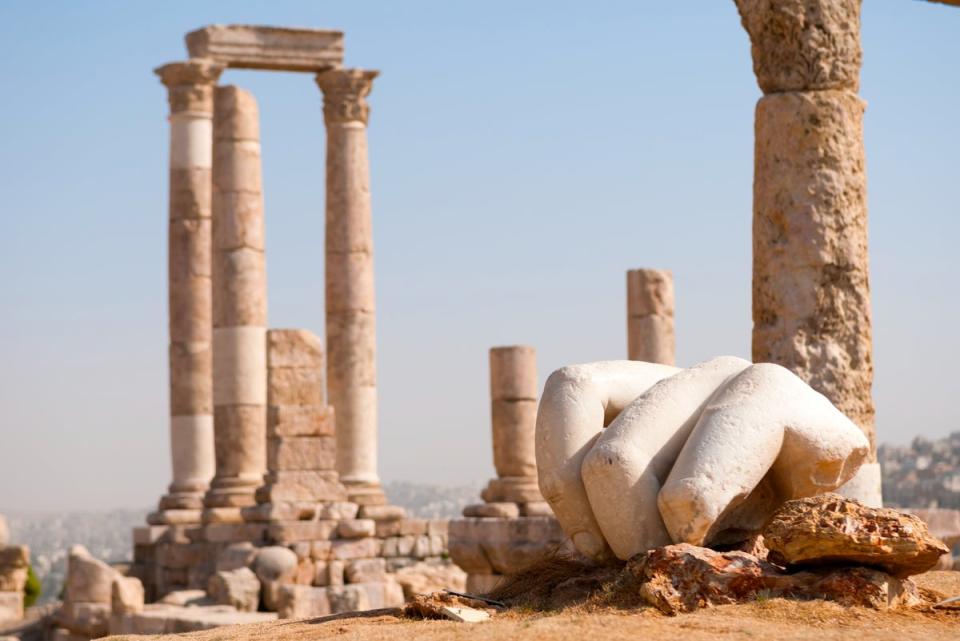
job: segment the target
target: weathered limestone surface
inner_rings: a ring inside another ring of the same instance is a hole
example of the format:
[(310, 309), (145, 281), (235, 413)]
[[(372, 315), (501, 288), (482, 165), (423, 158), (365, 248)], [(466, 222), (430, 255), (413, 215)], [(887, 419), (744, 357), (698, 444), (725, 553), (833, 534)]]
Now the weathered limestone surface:
[(743, 552), (717, 552), (709, 549), (682, 543), (658, 548), (636, 557), (628, 563), (627, 570), (643, 582), (639, 591), (643, 600), (668, 615), (690, 612), (703, 607), (755, 601), (761, 594), (767, 597), (819, 598), (835, 601), (843, 605), (868, 607), (880, 609), (921, 604), (916, 586), (908, 579), (899, 579), (877, 570), (861, 567), (829, 569), (789, 574), (774, 565)]
[(203, 495), (214, 472), (211, 324), (211, 190), (213, 91), (223, 67), (209, 61), (190, 61), (165, 65), (155, 70), (168, 91), (170, 110), (170, 144), (168, 265), (170, 433), (173, 479), (168, 492), (160, 501), (161, 512), (152, 516), (152, 521), (162, 523), (165, 510), (194, 510), (181, 515), (198, 522)]
[(238, 611), (247, 612), (255, 612), (259, 605), (261, 584), (254, 572), (245, 566), (234, 570), (224, 571), (219, 571), (210, 578), (208, 585), (207, 593), (217, 604), (234, 606)]
[(246, 91), (234, 86), (223, 86), (215, 90), (213, 189), (213, 329), (214, 357), (213, 379), (216, 474), (204, 501), (207, 508), (232, 508), (234, 516), (227, 510), (204, 512), (205, 521), (240, 520), (239, 508), (254, 504), (254, 490), (261, 484), (266, 467), (266, 283), (258, 111), (255, 99)]
[[(871, 461), (875, 461), (872, 340), (867, 244), (866, 181), (862, 123), (864, 104), (857, 95), (861, 59), (860, 36), (860, 0), (736, 0), (743, 24), (750, 37), (755, 74), (764, 94), (756, 108), (753, 247), (754, 251), (753, 361), (775, 362), (791, 369), (859, 425), (871, 442)], [(880, 492), (867, 489), (863, 499), (875, 500)]]
[(836, 564), (855, 564), (877, 567), (894, 576), (903, 577), (922, 573), (934, 567), (941, 555), (949, 552), (949, 548), (930, 534), (926, 525), (920, 518), (891, 509), (867, 507), (834, 494), (822, 495), (787, 502), (763, 529), (764, 540), (771, 560), (793, 565)]
[(326, 178), (325, 277), (326, 340), (328, 353), (327, 372), (329, 399), (337, 414), (337, 448), (338, 470), (354, 501), (371, 504), (384, 502), (377, 471), (377, 425), (376, 346), (372, 227), (366, 128), (369, 112), (366, 97), (378, 72), (352, 69), (322, 72), (315, 77), (324, 97), (324, 116), (327, 132)]
[(761, 98), (756, 109), (756, 159), (754, 193), (754, 314), (753, 357), (756, 362), (775, 362), (789, 368), (826, 396), (866, 432), (873, 446), (874, 410), (871, 393), (873, 371), (867, 242), (866, 183), (862, 128), (864, 102), (851, 91), (830, 91), (776, 93)]
[(674, 300), (674, 291), (672, 274), (669, 270), (635, 269), (627, 272), (627, 314), (628, 358), (632, 360), (674, 365), (675, 361)]
[(343, 31), (244, 25), (211, 25), (188, 33), (185, 39), (191, 58), (204, 58), (213, 60), (228, 67), (292, 71), (317, 72), (341, 66), (343, 58)]

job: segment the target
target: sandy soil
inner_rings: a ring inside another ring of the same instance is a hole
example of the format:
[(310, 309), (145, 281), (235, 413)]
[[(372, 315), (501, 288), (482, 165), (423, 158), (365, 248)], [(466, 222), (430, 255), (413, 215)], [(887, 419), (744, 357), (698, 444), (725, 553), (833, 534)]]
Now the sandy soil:
[[(253, 641), (263, 639), (282, 641), (309, 641), (332, 638), (342, 641), (420, 641), (469, 639), (473, 641), (520, 639), (527, 641), (643, 640), (678, 639), (685, 641), (728, 640), (732, 641), (764, 639), (835, 641), (892, 641), (960, 639), (960, 609), (877, 611), (859, 608), (848, 608), (822, 601), (799, 602), (772, 599), (743, 605), (717, 607), (675, 617), (667, 617), (652, 609), (623, 610), (609, 609), (587, 611), (581, 608), (571, 608), (557, 612), (512, 611), (495, 616), (491, 621), (473, 625), (442, 621), (417, 621), (390, 616), (315, 619), (229, 627), (177, 636), (192, 641)], [(960, 596), (960, 572), (933, 572), (915, 578), (920, 587), (947, 596)], [(122, 638), (139, 641), (156, 637), (110, 637), (115, 641)]]

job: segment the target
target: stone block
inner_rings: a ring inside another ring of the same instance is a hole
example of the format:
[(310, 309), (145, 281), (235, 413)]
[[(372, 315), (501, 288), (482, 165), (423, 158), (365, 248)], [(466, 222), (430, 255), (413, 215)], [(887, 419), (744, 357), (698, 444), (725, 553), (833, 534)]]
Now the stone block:
[(249, 542), (241, 542), (228, 545), (221, 551), (217, 557), (215, 567), (216, 571), (228, 571), (251, 566), (258, 553), (258, 549)]
[(201, 562), (212, 552), (206, 543), (191, 543), (187, 544), (173, 543), (161, 543), (156, 546), (156, 563), (160, 566), (170, 568), (188, 568)]
[(314, 561), (313, 564), (314, 572), (314, 576), (311, 584), (316, 587), (325, 587), (329, 585), (329, 562), (325, 561)]
[(350, 612), (368, 610), (377, 607), (371, 601), (371, 592), (376, 596), (382, 595), (382, 590), (378, 595), (376, 590), (370, 591), (365, 585), (345, 585), (325, 588), (319, 588), (327, 590), (331, 612), (336, 613)]
[(335, 560), (348, 560), (362, 558), (371, 558), (379, 556), (382, 544), (379, 539), (371, 538), (364, 538), (364, 539), (332, 541), (331, 550), (331, 558)]
[(440, 535), (447, 536), (449, 529), (449, 519), (433, 519), (428, 522), (428, 534), (433, 535)]
[(339, 480), (338, 474), (333, 471), (275, 471), (267, 474), (264, 485), (257, 489), (256, 498), (259, 503), (271, 503), (309, 501), (342, 501), (346, 499), (347, 494), (346, 490)]
[(480, 541), (451, 538), (448, 544), (449, 553), (452, 560), (465, 571), (472, 574), (493, 574), (493, 567)]
[(267, 377), (268, 401), (270, 406), (300, 405), (323, 406), (325, 401), (325, 382), (323, 370), (316, 368), (296, 368), (292, 367), (284, 368), (273, 367), (268, 370)]
[(392, 521), (372, 521), (375, 525), (374, 535), (380, 538), (386, 538), (394, 536), (398, 536), (402, 534), (402, 528), (403, 520), (394, 520)]
[(245, 523), (242, 510), (244, 506), (251, 502), (251, 497), (248, 495), (231, 495), (224, 493), (217, 496), (215, 499), (211, 497), (211, 501), (224, 504), (224, 507), (207, 507), (203, 510), (202, 517), (203, 524), (222, 523)]
[(428, 594), (444, 590), (465, 591), (467, 574), (460, 568), (449, 562), (443, 565), (435, 565), (422, 562), (408, 564), (401, 568), (394, 568), (396, 582), (401, 586), (405, 599), (410, 599), (419, 594)]
[(322, 519), (345, 520), (357, 518), (360, 506), (355, 503), (347, 502), (331, 502), (318, 507), (318, 518)]
[(202, 58), (212, 60), (228, 67), (293, 71), (318, 72), (342, 66), (344, 49), (343, 32), (331, 30), (271, 27), (247, 25), (212, 25), (187, 33), (186, 42), (191, 58)]
[(145, 595), (143, 585), (139, 579), (132, 577), (118, 577), (112, 582), (111, 603), (111, 613), (119, 615), (137, 613), (142, 611), (144, 607)]
[(268, 538), (275, 543), (289, 543), (301, 541), (309, 541), (329, 539), (335, 535), (337, 528), (337, 521), (302, 521), (271, 523), (268, 527)]
[(107, 604), (111, 603), (112, 584), (113, 580), (121, 575), (107, 564), (91, 556), (84, 546), (76, 545), (71, 548), (68, 558), (66, 583), (65, 590), (66, 600), (75, 603), (98, 603)]
[(396, 534), (405, 535), (414, 535), (429, 534), (430, 521), (425, 519), (418, 519), (410, 518), (399, 521), (400, 531)]
[(230, 543), (248, 541), (255, 544), (266, 541), (267, 531), (267, 525), (258, 523), (213, 523), (203, 527), (203, 538), (209, 542), (217, 542)]
[(282, 619), (298, 619), (328, 615), (332, 613), (330, 600), (328, 596), (327, 588), (290, 584), (284, 584), (279, 587), (277, 598), (277, 612)]
[(333, 406), (323, 405), (298, 406), (294, 405), (269, 405), (267, 410), (268, 416), (268, 427), (267, 432), (269, 437), (282, 436), (332, 436), (336, 433)]
[(153, 526), (143, 526), (133, 528), (133, 541), (134, 545), (152, 545), (164, 538), (171, 529), (170, 525), (155, 525)]
[(377, 521), (390, 520), (397, 520), (405, 518), (406, 514), (405, 509), (399, 506), (389, 505), (362, 505), (359, 510), (359, 518), (372, 519)]
[(217, 572), (210, 578), (207, 591), (210, 596), (216, 603), (235, 607), (238, 611), (251, 612), (256, 611), (259, 605), (261, 584), (254, 572), (248, 568), (242, 567), (235, 570)]
[(382, 558), (377, 558), (373, 559), (355, 559), (346, 562), (345, 569), (345, 576), (348, 583), (380, 582), (386, 580), (386, 561)]
[(308, 558), (299, 559), (298, 562), (293, 582), (298, 584), (309, 585), (314, 583), (316, 572), (316, 565), (314, 561), (308, 557)]
[(318, 505), (311, 501), (286, 501), (274, 503), (263, 503), (253, 506), (241, 508), (241, 515), (244, 521), (249, 522), (292, 521), (313, 519), (317, 514)]
[(349, 539), (354, 539), (375, 536), (377, 529), (377, 522), (370, 519), (353, 519), (339, 522), (337, 531), (340, 538)]
[(311, 558), (318, 560), (327, 560), (331, 557), (332, 541), (326, 540), (321, 541), (314, 541), (310, 542), (311, 547), (310, 554)]
[(267, 439), (267, 468), (272, 471), (331, 471), (336, 469), (336, 441), (334, 436), (324, 437), (272, 437)]
[(319, 338), (310, 331), (302, 329), (270, 329), (267, 334), (268, 367), (296, 367), (316, 369), (323, 371), (325, 364), (323, 347)]
[(111, 609), (110, 603), (92, 602), (80, 602), (66, 601), (56, 615), (57, 623), (73, 632), (83, 634), (93, 638), (98, 638), (106, 635), (109, 630), (109, 621)]
[(4, 591), (0, 593), (0, 622), (18, 621), (23, 618), (24, 614), (23, 601), (23, 593), (19, 591), (13, 592), (8, 592)]
[(327, 585), (332, 586), (341, 586), (345, 584), (346, 580), (345, 570), (346, 568), (346, 562), (341, 560), (332, 560), (327, 563)]

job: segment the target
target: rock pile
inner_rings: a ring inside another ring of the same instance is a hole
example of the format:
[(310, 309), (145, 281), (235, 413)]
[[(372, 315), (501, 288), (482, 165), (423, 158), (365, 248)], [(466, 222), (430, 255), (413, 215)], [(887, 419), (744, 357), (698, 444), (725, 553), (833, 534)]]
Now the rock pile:
[(630, 559), (626, 571), (640, 581), (640, 597), (647, 603), (670, 615), (705, 607), (775, 597), (828, 599), (842, 604), (879, 608), (916, 605), (922, 602), (916, 587), (908, 577), (931, 569), (947, 549), (945, 545), (930, 535), (925, 524), (917, 517), (888, 509), (869, 508), (835, 494), (826, 494), (787, 502), (766, 525), (762, 534), (764, 544), (769, 551), (766, 559), (740, 551), (722, 552), (686, 544), (671, 545), (654, 549)]

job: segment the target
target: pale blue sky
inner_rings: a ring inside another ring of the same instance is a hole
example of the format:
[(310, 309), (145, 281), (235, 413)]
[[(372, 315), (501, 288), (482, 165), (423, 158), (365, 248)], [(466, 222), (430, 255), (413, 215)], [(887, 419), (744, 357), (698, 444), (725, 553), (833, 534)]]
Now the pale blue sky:
[[(491, 475), (486, 349), (497, 344), (529, 343), (538, 349), (541, 378), (565, 363), (625, 357), (624, 271), (641, 265), (674, 269), (677, 294), (678, 360), (684, 366), (718, 354), (750, 355), (750, 241), (753, 108), (757, 97), (747, 42), (732, 1), (665, 2), (155, 2), (20, 2), (0, 3), (1, 142), (0, 153), (0, 509), (72, 509), (151, 505), (168, 484), (165, 251), (167, 134), (165, 93), (151, 69), (186, 56), (182, 34), (207, 23), (245, 23), (340, 28), (346, 32), (346, 64), (382, 70), (370, 99), (381, 403), (381, 471), (383, 478), (448, 483), (483, 481)], [(893, 443), (960, 430), (958, 377), (949, 366), (959, 355), (956, 240), (960, 234), (960, 9), (906, 0), (866, 0), (863, 15), (864, 64), (861, 93), (869, 103), (866, 122), (879, 439)], [(310, 76), (229, 71), (222, 80), (251, 89), (261, 102), (271, 326), (322, 329), (323, 128), (320, 95)]]

